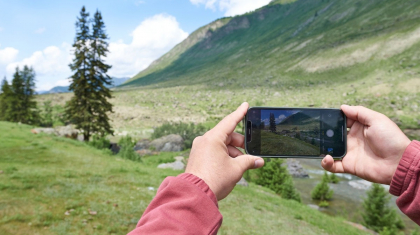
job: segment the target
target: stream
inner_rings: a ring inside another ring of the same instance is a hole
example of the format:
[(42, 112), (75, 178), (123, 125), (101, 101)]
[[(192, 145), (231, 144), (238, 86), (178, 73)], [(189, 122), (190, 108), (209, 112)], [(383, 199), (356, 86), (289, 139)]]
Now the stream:
[[(361, 215), (363, 211), (362, 203), (367, 196), (366, 193), (372, 183), (364, 180), (352, 175), (346, 174), (336, 174), (341, 181), (337, 184), (329, 184), (330, 188), (334, 191), (333, 199), (328, 203), (330, 204), (328, 208), (318, 208), (317, 204), (320, 202), (311, 199), (311, 192), (316, 185), (320, 182), (323, 176), (324, 172), (323, 168), (321, 166), (321, 160), (305, 159), (297, 159), (297, 160), (309, 175), (309, 178), (293, 178), (295, 186), (301, 195), (302, 203), (306, 204), (324, 213), (334, 216), (340, 216), (348, 220), (361, 224), (363, 219)], [(406, 231), (413, 229), (417, 229), (418, 225), (413, 222), (397, 208), (395, 201), (398, 198), (390, 194), (391, 198), (389, 205), (397, 211), (401, 216), (406, 226)], [(390, 190), (388, 185), (383, 185), (386, 190)]]

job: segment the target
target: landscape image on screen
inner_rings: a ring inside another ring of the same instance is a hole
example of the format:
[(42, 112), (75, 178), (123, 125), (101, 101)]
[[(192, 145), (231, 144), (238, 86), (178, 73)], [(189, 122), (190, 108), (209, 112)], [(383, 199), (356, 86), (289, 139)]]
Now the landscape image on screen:
[(261, 155), (275, 155), (298, 156), (320, 156), (320, 111), (308, 110), (261, 110), (261, 123), (260, 127), (261, 131)]

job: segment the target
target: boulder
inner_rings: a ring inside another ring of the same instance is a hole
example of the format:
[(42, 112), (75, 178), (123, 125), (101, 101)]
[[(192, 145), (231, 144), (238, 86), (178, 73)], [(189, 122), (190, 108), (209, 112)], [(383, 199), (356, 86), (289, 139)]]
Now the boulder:
[(71, 125), (66, 125), (68, 126), (64, 126), (56, 127), (55, 129), (57, 137), (58, 136), (70, 138), (75, 139), (77, 139), (79, 133), (77, 129), (76, 129)]
[(183, 139), (180, 135), (170, 134), (172, 135), (165, 136), (154, 140), (149, 144), (154, 147), (156, 151), (165, 152), (177, 152), (182, 150), (183, 143)]
[(249, 185), (247, 181), (242, 177), (239, 182), (236, 183), (236, 185), (238, 185), (248, 187), (248, 185)]
[(148, 139), (144, 139), (139, 141), (138, 141), (135, 146), (134, 149), (136, 151), (142, 150), (145, 149), (149, 149), (150, 145), (150, 141)]
[(306, 171), (301, 165), (300, 162), (295, 159), (287, 159), (287, 168), (289, 172), (292, 177), (297, 178), (308, 178), (309, 176), (309, 175)]
[(53, 128), (34, 128), (36, 129), (32, 129), (31, 132), (35, 134), (43, 133), (50, 134), (55, 134), (55, 129)]
[(180, 170), (184, 170), (185, 166), (185, 165), (180, 158), (176, 158), (178, 159), (174, 162), (170, 163), (165, 163), (158, 165), (158, 168), (163, 169), (167, 169)]

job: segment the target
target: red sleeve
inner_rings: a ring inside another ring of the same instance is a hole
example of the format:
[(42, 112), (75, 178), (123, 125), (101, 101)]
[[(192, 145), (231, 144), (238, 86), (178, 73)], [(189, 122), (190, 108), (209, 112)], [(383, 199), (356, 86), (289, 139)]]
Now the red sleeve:
[(420, 178), (420, 141), (412, 141), (405, 151), (401, 159), (398, 167), (393, 177), (390, 187), (390, 193), (394, 195), (399, 197), (397, 200), (397, 204), (401, 211), (409, 217), (420, 226)]
[(150, 234), (216, 234), (222, 222), (222, 216), (218, 209), (217, 199), (206, 183), (194, 175), (185, 173), (175, 177), (167, 177), (160, 186), (156, 195), (143, 214), (134, 230), (129, 233), (129, 235)]

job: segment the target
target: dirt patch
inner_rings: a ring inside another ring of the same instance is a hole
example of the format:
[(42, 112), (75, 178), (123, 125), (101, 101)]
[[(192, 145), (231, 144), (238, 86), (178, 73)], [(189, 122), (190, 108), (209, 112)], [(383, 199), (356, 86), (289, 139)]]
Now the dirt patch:
[(373, 94), (374, 95), (380, 96), (388, 94), (392, 91), (391, 86), (388, 84), (384, 83), (384, 84), (375, 85), (375, 86), (368, 88), (369, 93)]
[(398, 85), (399, 90), (411, 93), (416, 93), (420, 92), (420, 78), (416, 78), (403, 82)]

